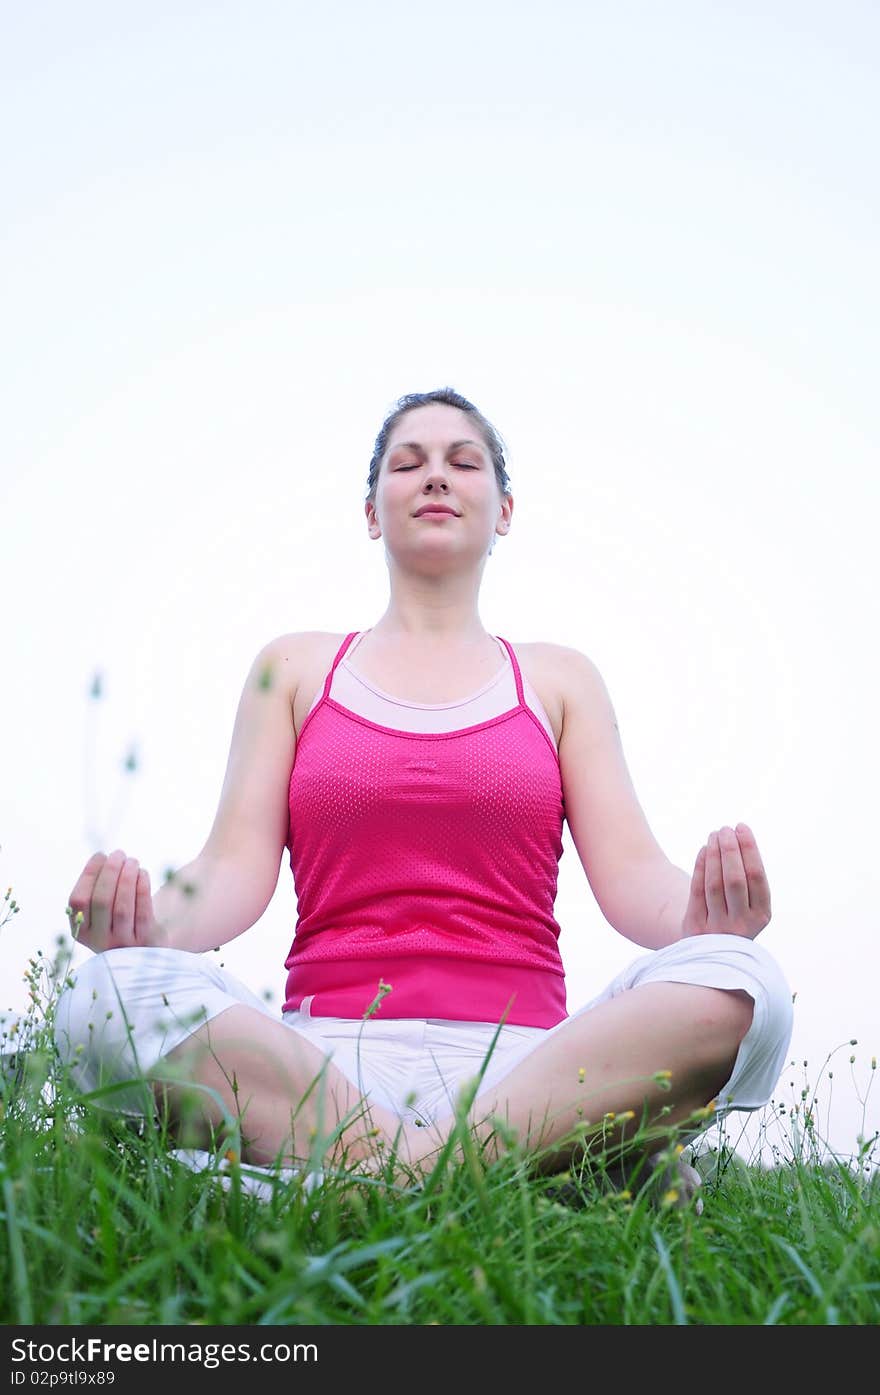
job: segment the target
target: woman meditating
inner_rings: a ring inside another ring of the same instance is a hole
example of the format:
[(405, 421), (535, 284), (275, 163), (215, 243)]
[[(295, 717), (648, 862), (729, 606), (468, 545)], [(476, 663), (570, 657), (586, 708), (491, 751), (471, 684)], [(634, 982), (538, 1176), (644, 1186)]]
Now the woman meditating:
[[(480, 581), (494, 544), (510, 532), (514, 506), (501, 436), (471, 402), (447, 388), (400, 398), (380, 428), (370, 464), (365, 509), (369, 537), (384, 546), (390, 585), (387, 607), (371, 628), (342, 634), (299, 629), (271, 640), (256, 654), (241, 693), (217, 815), (201, 851), (153, 894), (147, 870), (121, 850), (90, 856), (68, 899), (72, 931), (92, 952), (58, 1002), (55, 1041), (84, 1092), (115, 1083), (100, 1103), (134, 1112), (162, 1105), (182, 1141), (209, 1147), (226, 1117), (240, 1120), (244, 1159), (254, 1164), (314, 1165), (317, 1139), (324, 1164), (396, 1155), (409, 1167), (426, 1166), (449, 1133), (464, 1086), (473, 1132), (491, 1155), (512, 1141), (555, 1166), (582, 1155), (604, 1119), (628, 1119), (658, 1138), (673, 1128), (698, 1133), (729, 1110), (757, 1110), (767, 1102), (783, 1067), (792, 1029), (792, 996), (775, 958), (755, 942), (771, 916), (769, 884), (754, 835), (741, 821), (708, 831), (689, 871), (674, 865), (659, 846), (632, 786), (609, 692), (589, 656), (559, 643), (514, 641), (486, 632), (479, 614)], [(564, 821), (605, 920), (640, 951), (589, 1003), (568, 1005), (554, 909)], [(215, 963), (210, 952), (253, 927), (272, 899), (285, 849), (294, 878), (298, 908), (281, 1015)]]

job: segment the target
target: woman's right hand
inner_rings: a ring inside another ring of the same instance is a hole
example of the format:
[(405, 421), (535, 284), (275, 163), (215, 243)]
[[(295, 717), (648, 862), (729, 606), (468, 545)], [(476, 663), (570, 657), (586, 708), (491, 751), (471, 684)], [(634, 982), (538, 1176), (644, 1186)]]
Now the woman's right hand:
[(121, 849), (109, 854), (95, 853), (90, 857), (71, 893), (67, 910), (72, 935), (78, 941), (97, 953), (120, 947), (168, 944), (168, 937), (154, 916), (149, 874), (134, 857), (127, 857)]

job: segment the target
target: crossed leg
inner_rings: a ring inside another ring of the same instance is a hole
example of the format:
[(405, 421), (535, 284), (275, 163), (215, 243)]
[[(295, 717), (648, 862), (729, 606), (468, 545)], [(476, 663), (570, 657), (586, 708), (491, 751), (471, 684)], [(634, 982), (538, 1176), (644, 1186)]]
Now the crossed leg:
[[(753, 1001), (747, 992), (673, 982), (645, 983), (567, 1020), (497, 1082), (476, 1094), (468, 1114), (476, 1137), (493, 1157), (513, 1135), (526, 1150), (541, 1156), (543, 1167), (562, 1168), (589, 1145), (590, 1129), (608, 1116), (631, 1115), (660, 1139), (710, 1105), (730, 1077), (741, 1041), (752, 1023)], [(407, 1167), (425, 1166), (443, 1145), (455, 1120), (425, 1128), (402, 1124), (394, 1111), (364, 1101), (357, 1087), (312, 1043), (248, 1006), (226, 1008), (164, 1057), (153, 1072), (154, 1092), (180, 1130), (182, 1142), (197, 1143), (230, 1116), (241, 1120), (244, 1160), (259, 1164), (313, 1160), (317, 1138), (326, 1163), (342, 1159), (364, 1165), (395, 1152)]]
[(258, 1165), (315, 1162), (316, 1148), (323, 1154), (317, 1162), (348, 1161), (367, 1164), (376, 1154), (377, 1139), (390, 1144), (400, 1133), (399, 1121), (390, 1111), (367, 1104), (356, 1087), (316, 1046), (261, 1012), (245, 1005), (228, 1007), (192, 1033), (158, 1062), (150, 1074), (154, 1097), (168, 1119), (180, 1145), (208, 1148), (231, 1119), (241, 1127), (242, 1160)]
[[(607, 1139), (606, 1122), (631, 1118), (645, 1150), (648, 1139), (662, 1140), (705, 1113), (730, 1078), (740, 1045), (752, 1022), (753, 1001), (748, 993), (673, 982), (654, 982), (640, 985), (568, 1020), (491, 1087), (477, 1092), (470, 1110), (475, 1136), (485, 1145), (487, 1156), (495, 1156), (512, 1134), (525, 1149), (539, 1157), (542, 1170), (554, 1171), (565, 1167), (597, 1138)], [(445, 1140), (434, 1129), (433, 1137), (417, 1139), (408, 1131), (407, 1140), (412, 1161), (425, 1161)]]

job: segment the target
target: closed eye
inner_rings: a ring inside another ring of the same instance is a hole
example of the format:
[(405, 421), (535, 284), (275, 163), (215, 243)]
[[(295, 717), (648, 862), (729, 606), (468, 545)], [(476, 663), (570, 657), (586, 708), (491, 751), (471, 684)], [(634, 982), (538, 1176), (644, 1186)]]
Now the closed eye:
[[(452, 462), (456, 467), (470, 470), (479, 469), (479, 467), (471, 463), (459, 462)], [(395, 472), (403, 472), (419, 468), (417, 465), (408, 465), (406, 466), (400, 466), (396, 467)]]

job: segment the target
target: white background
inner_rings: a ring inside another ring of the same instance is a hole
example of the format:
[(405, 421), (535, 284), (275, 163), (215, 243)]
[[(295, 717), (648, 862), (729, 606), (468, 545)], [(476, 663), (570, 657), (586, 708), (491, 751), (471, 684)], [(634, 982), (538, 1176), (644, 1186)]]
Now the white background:
[[(369, 628), (387, 602), (384, 551), (368, 539), (362, 506), (373, 439), (398, 395), (451, 385), (475, 402), (505, 438), (515, 504), (513, 527), (487, 563), (480, 611), (486, 628), (513, 641), (552, 640), (589, 653), (607, 680), (639, 797), (662, 846), (687, 873), (709, 830), (742, 820), (753, 827), (770, 877), (774, 915), (761, 940), (783, 963), (797, 1000), (791, 1059), (775, 1098), (790, 1103), (816, 1087), (821, 1136), (847, 1155), (880, 1124), (871, 1058), (880, 1048), (877, 855), (878, 179), (880, 16), (874, 3), (510, 3), (185, 3), (5, 6), (2, 63), (2, 585), (4, 682), (0, 691), (0, 876), (22, 908), (0, 934), (0, 1008), (23, 1009), (27, 959), (66, 933), (66, 897), (91, 851), (122, 847), (149, 867), (154, 885), (200, 850), (215, 813), (240, 689), (257, 649), (286, 630)], [(638, 952), (602, 920), (567, 833), (556, 904), (573, 1008)], [(279, 1002), (297, 904), (286, 854), (274, 900), (259, 925), (222, 952), (226, 965)]]

